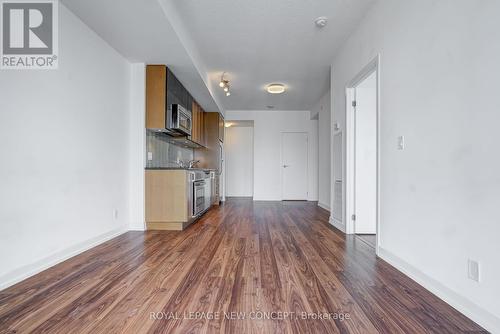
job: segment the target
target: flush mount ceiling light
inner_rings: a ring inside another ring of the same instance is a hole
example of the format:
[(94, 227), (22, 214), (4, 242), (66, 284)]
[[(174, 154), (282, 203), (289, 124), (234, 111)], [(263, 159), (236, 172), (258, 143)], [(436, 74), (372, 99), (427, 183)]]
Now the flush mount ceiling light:
[(280, 94), (284, 92), (285, 90), (285, 86), (282, 84), (271, 84), (267, 86), (267, 92), (271, 94)]
[(230, 86), (229, 84), (229, 80), (225, 79), (225, 76), (226, 72), (223, 72), (221, 76), (220, 82), (219, 83), (219, 87), (222, 88), (225, 93), (226, 96), (230, 96), (231, 94), (229, 90)]

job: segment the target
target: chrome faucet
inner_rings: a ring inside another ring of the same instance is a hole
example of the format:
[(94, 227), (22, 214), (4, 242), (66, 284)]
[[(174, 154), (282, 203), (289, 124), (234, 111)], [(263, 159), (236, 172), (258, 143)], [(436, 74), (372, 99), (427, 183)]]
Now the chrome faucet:
[(195, 168), (196, 166), (200, 161), (201, 160), (190, 160), (188, 164), (188, 168)]
[(186, 168), (186, 164), (183, 162), (185, 161), (179, 160), (175, 161), (169, 161), (169, 163), (171, 163), (175, 164), (179, 167), (182, 168)]

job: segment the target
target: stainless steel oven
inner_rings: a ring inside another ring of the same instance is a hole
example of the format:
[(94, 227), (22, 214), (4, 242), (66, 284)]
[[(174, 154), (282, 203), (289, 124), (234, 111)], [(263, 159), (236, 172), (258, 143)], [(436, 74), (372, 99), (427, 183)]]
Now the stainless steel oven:
[(206, 198), (205, 194), (206, 182), (205, 180), (198, 180), (193, 183), (193, 216), (197, 216), (201, 213), (206, 209)]
[(189, 198), (189, 208), (192, 219), (196, 219), (207, 210), (211, 207), (211, 199), (212, 187), (210, 178), (211, 174), (209, 170), (195, 170), (189, 172), (189, 179), (188, 177), (190, 191)]
[(167, 128), (176, 132), (182, 135), (186, 135), (190, 136), (192, 129), (192, 116), (191, 112), (182, 106), (178, 104), (173, 104), (169, 106), (167, 116)]

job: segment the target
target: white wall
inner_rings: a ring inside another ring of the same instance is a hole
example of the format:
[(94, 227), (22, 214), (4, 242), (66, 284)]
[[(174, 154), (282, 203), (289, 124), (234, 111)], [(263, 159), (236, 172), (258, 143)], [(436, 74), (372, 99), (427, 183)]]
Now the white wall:
[[(378, 2), (342, 48), (333, 63), (332, 80), (334, 108), (333, 117), (345, 128), (345, 88), (348, 82), (371, 60), (380, 52), (381, 125), (380, 234), (380, 255), (401, 269), (454, 306), (490, 330), (500, 332), (500, 267), (498, 257), (500, 253), (498, 207), (500, 203), (500, 157), (496, 143), (500, 142), (498, 127), (500, 120), (500, 106), (498, 74), (500, 70), (500, 19), (500, 2), (495, 0), (474, 1), (462, 0), (432, 0), (410, 1), (388, 0)], [(468, 258), (480, 261), (481, 268), (481, 283), (467, 279), (467, 262)], [(406, 150), (397, 150), (397, 138), (400, 134), (406, 137)]]
[(331, 169), (331, 120), (331, 102), (330, 104), (331, 96), (330, 91), (327, 91), (313, 107), (311, 110), (312, 115), (318, 114), (318, 205), (330, 211), (330, 191)]
[(226, 121), (237, 120), (254, 120), (254, 200), (281, 200), (281, 177), (280, 150), (281, 132), (308, 132), (309, 136), (309, 153), (308, 165), (309, 173), (308, 177), (309, 191), (309, 200), (317, 200), (317, 152), (317, 140), (312, 139), (317, 137), (317, 121), (310, 120), (310, 115), (309, 111), (264, 111), (226, 111)]
[[(0, 178), (0, 289), (82, 250), (124, 231), (128, 228), (129, 209), (128, 196), (128, 153), (130, 64), (61, 4), (59, 10), (59, 32), (60, 40), (59, 69), (50, 71), (2, 71), (0, 75)], [(114, 209), (119, 213), (115, 220)]]
[(234, 126), (225, 129), (225, 142), (226, 184), (225, 190), (228, 197), (253, 197), (253, 191), (253, 127), (245, 126)]

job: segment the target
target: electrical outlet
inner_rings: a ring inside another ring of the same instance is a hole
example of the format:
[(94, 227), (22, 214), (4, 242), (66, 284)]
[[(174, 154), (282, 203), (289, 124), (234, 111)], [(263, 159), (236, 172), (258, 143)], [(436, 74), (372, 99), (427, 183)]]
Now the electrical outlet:
[(118, 218), (118, 209), (114, 209), (113, 212), (113, 217), (116, 221)]
[(404, 136), (398, 136), (397, 141), (397, 149), (400, 150), (404, 150), (405, 146), (405, 140)]
[(147, 157), (148, 161), (152, 161), (153, 159), (153, 152), (147, 152)]
[(469, 259), (468, 260), (468, 278), (477, 282), (481, 281), (480, 280), (480, 269), (479, 262)]

